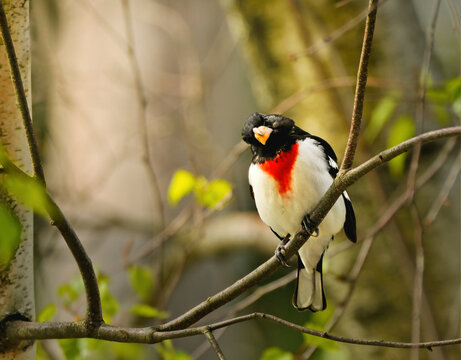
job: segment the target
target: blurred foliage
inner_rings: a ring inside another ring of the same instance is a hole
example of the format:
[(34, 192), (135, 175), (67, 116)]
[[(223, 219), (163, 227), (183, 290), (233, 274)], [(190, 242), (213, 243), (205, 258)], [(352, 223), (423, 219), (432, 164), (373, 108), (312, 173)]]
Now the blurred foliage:
[(151, 271), (148, 267), (132, 266), (128, 269), (128, 273), (131, 285), (138, 295), (143, 301), (147, 301), (150, 297), (152, 291), (154, 287), (154, 279)]
[(276, 347), (270, 347), (265, 350), (262, 355), (260, 359), (261, 360), (295, 360), (294, 355), (281, 349)]
[(42, 322), (48, 321), (52, 319), (56, 313), (56, 305), (54, 304), (48, 304), (41, 310), (37, 316), (37, 321)]
[(183, 352), (174, 348), (171, 340), (167, 340), (155, 345), (156, 350), (163, 360), (187, 360), (191, 359), (190, 356)]
[[(389, 136), (387, 142), (387, 147), (391, 147), (395, 146), (404, 141), (414, 136), (415, 132), (415, 128), (414, 119), (407, 115), (402, 115), (394, 122), (390, 130)], [(397, 178), (402, 176), (404, 174), (405, 166), (405, 161), (408, 155), (409, 154), (405, 152), (388, 162), (388, 166), (391, 174), (392, 175)]]
[(217, 179), (210, 181), (201, 175), (197, 177), (191, 173), (183, 169), (179, 169), (174, 174), (170, 183), (168, 193), (168, 200), (171, 206), (176, 206), (181, 199), (187, 195), (193, 192), (195, 200), (201, 205), (208, 208), (218, 208), (223, 207), (232, 195), (232, 185), (228, 182), (221, 179)]
[(395, 111), (398, 103), (399, 97), (398, 95), (387, 95), (379, 101), (373, 110), (370, 119), (364, 132), (364, 136), (367, 141), (371, 143), (378, 137), (386, 124), (391, 118)]
[(21, 225), (19, 220), (15, 214), (10, 210), (6, 203), (0, 201), (0, 271), (2, 271), (8, 267), (15, 254), (20, 242), (21, 234)]
[(169, 315), (167, 312), (161, 311), (156, 308), (149, 305), (143, 304), (138, 304), (133, 306), (130, 310), (131, 313), (142, 317), (164, 319), (168, 317)]

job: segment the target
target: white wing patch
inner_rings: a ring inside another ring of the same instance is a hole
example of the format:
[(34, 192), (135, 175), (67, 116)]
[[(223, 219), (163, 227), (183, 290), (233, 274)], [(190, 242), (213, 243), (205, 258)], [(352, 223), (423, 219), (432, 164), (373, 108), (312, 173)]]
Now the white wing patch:
[(329, 165), (333, 168), (337, 170), (338, 170), (338, 166), (336, 162), (329, 156), (328, 157)]

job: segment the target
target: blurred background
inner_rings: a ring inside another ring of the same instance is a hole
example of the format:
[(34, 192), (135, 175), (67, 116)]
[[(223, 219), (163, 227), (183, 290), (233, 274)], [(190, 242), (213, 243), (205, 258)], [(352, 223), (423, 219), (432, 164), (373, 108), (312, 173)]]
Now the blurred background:
[[(250, 151), (240, 141), (241, 126), (252, 112), (280, 113), (293, 118), (300, 127), (329, 141), (341, 160), (348, 134), (367, 5), (365, 0), (205, 0), (199, 1), (133, 0), (45, 0), (31, 2), (33, 112), (50, 190), (79, 234), (98, 272), (106, 322), (123, 326), (149, 326), (176, 317), (245, 275), (273, 254), (278, 240), (260, 220), (248, 191), (247, 170), (251, 160)], [(425, 341), (461, 337), (460, 143), (452, 139), (424, 145), (419, 158), (401, 156), (358, 181), (348, 191), (354, 203), (360, 242), (350, 247), (343, 233), (337, 235), (326, 256), (325, 281), (328, 309), (323, 313), (298, 312), (291, 305), (294, 269), (282, 269), (263, 284), (206, 317), (201, 324), (255, 311), (273, 314), (298, 324), (351, 337), (400, 341)], [(381, 1), (371, 57), (361, 138), (355, 164), (422, 131), (458, 124), (461, 116), (460, 43), (460, 8), (457, 0)], [(215, 333), (228, 359), (460, 359), (460, 345), (419, 351), (340, 344), (308, 337), (273, 324), (252, 320)], [(38, 319), (76, 320), (84, 315), (85, 303), (77, 267), (58, 233), (39, 218), (36, 228), (36, 290)], [(38, 351), (41, 359), (216, 359), (205, 338), (198, 336), (155, 345), (115, 344), (89, 340), (42, 341)]]

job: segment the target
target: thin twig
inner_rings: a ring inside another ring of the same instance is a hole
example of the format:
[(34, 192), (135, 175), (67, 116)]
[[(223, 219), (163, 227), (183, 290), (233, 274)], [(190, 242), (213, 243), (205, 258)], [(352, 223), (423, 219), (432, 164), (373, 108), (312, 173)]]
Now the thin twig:
[[(415, 257), (415, 265), (412, 304), (412, 317), (411, 338), (412, 342), (419, 342), (421, 334), (421, 311), (423, 290), (424, 268), (424, 257), (423, 234), (420, 217), (415, 204), (413, 202), (410, 208), (412, 218), (412, 222), (414, 229)], [(419, 360), (419, 352), (412, 348), (411, 355), (411, 360)]]
[(456, 158), (455, 163), (451, 167), (450, 171), (446, 179), (439, 192), (437, 198), (433, 202), (432, 206), (428, 212), (424, 220), (424, 224), (427, 226), (432, 224), (435, 219), (448, 196), (455, 183), (459, 173), (460, 169), (461, 155)]
[(44, 322), (8, 321), (1, 323), (2, 338), (11, 339), (49, 339), (78, 338), (92, 338), (117, 342), (144, 343), (152, 344), (171, 339), (202, 335), (206, 330), (213, 331), (225, 327), (247, 321), (258, 319), (271, 321), (277, 324), (309, 335), (323, 338), (338, 342), (359, 345), (398, 348), (425, 348), (429, 350), (434, 347), (453, 345), (461, 343), (461, 338), (415, 343), (362, 339), (340, 336), (304, 327), (290, 322), (270, 314), (260, 313), (249, 314), (200, 327), (163, 332), (151, 327), (139, 328), (126, 328), (102, 324), (95, 332), (90, 333), (84, 322)]
[[(359, 24), (361, 23), (363, 19), (369, 15), (370, 11), (376, 9), (378, 6), (378, 4), (376, 4), (374, 9), (370, 9), (369, 7), (361, 12), (356, 16), (318, 42), (303, 51), (299, 53), (290, 55), (289, 58), (291, 60), (296, 60), (302, 57), (307, 56), (312, 56), (324, 47), (329, 44), (334, 42), (344, 35), (344, 34), (353, 29)], [(379, 6), (383, 5), (388, 0), (381, 0)]]
[(139, 118), (139, 132), (140, 130), (144, 155), (143, 159), (147, 166), (150, 177), (160, 223), (159, 229), (163, 229), (165, 224), (163, 203), (162, 201), (160, 188), (157, 175), (153, 165), (153, 161), (149, 146), (149, 137), (147, 113), (147, 106), (148, 104), (141, 76), (139, 64), (135, 54), (133, 30), (130, 8), (128, 0), (122, 0), (123, 11), (124, 15), (126, 36), (127, 38), (127, 52), (133, 74), (137, 97), (139, 102), (140, 109)]
[(358, 142), (358, 139), (360, 131), (363, 108), (366, 87), (368, 72), (368, 64), (370, 56), (373, 37), (377, 12), (377, 8), (379, 0), (370, 0), (369, 3), (368, 14), (365, 28), (364, 37), (358, 71), (352, 118), (349, 136), (343, 160), (341, 167), (341, 171), (346, 171), (352, 167), (354, 157)]
[(0, 27), (3, 41), (7, 54), (11, 75), (20, 112), (22, 117), (28, 143), (35, 175), (44, 185), (45, 183), (45, 178), (41, 161), (38, 144), (34, 134), (31, 115), (28, 105), (23, 83), (15, 50), (8, 24), (6, 15), (4, 10), (3, 1), (0, 0)]
[(211, 330), (207, 328), (206, 328), (203, 333), (216, 353), (219, 360), (225, 360), (225, 357), (218, 343), (213, 335)]
[[(437, 20), (441, 0), (435, 0), (433, 11), (432, 18), (427, 31), (426, 40), (426, 44), (421, 68), (420, 79), (419, 78), (420, 84), (418, 94), (418, 103), (416, 109), (415, 119), (416, 125), (416, 135), (422, 133), (424, 124), (425, 107), (426, 97), (427, 83), (431, 60), (434, 41), (435, 28)], [(419, 165), (419, 161), (421, 149), (421, 144), (416, 144), (412, 156), (408, 178), (407, 186), (407, 190), (410, 194), (409, 198), (409, 202), (413, 201), (415, 189), (416, 175)]]

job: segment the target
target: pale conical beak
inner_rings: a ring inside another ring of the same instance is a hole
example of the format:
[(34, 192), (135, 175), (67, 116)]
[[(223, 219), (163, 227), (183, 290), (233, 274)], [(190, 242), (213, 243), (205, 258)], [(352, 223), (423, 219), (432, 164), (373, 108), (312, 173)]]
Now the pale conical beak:
[(273, 129), (270, 128), (265, 126), (260, 126), (256, 128), (253, 128), (254, 135), (257, 140), (264, 145), (265, 145), (269, 137), (273, 130)]

